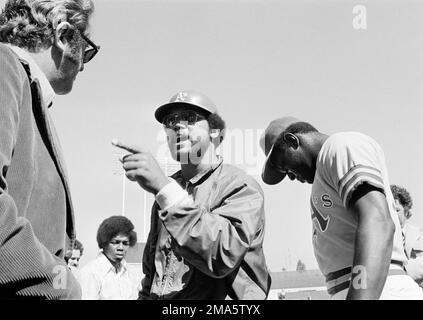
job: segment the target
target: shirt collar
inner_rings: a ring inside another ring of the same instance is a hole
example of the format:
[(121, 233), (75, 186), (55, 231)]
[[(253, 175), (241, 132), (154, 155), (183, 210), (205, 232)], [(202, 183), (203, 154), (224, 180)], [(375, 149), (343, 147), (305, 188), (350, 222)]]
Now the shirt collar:
[(30, 71), (32, 79), (38, 79), (41, 91), (41, 95), (45, 106), (49, 107), (51, 104), (55, 95), (55, 93), (47, 78), (43, 72), (39, 67), (35, 61), (28, 52), (21, 48), (10, 44), (6, 44), (10, 49), (14, 51), (17, 56), (28, 64)]
[[(103, 252), (100, 252), (98, 256), (99, 268), (99, 272), (104, 276), (111, 271), (115, 273), (115, 268), (109, 260), (104, 254)], [(126, 271), (127, 269), (126, 261), (124, 258), (121, 263), (122, 267), (121, 272), (118, 273), (122, 273)]]
[[(203, 177), (207, 176), (212, 173), (212, 172), (222, 164), (223, 160), (223, 158), (219, 155), (217, 155), (217, 161), (213, 162), (208, 168), (200, 172), (196, 175), (187, 181), (191, 184), (194, 185), (200, 181)], [(186, 182), (182, 175), (182, 171), (180, 170), (175, 174), (174, 178), (178, 180)]]

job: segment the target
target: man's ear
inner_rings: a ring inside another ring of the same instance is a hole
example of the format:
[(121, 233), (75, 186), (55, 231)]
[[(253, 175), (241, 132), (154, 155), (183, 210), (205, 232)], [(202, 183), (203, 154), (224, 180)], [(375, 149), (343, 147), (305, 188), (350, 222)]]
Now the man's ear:
[(288, 145), (294, 149), (297, 149), (299, 146), (299, 140), (297, 136), (291, 133), (285, 133), (284, 136), (284, 141), (287, 142)]
[(224, 135), (224, 130), (216, 129), (212, 129), (209, 134), (210, 140), (215, 147), (218, 147), (221, 143), (223, 141)]
[(214, 130), (211, 130), (209, 134), (211, 139), (213, 140), (218, 138), (220, 135), (220, 130), (212, 129)]
[(63, 51), (69, 44), (69, 43), (74, 36), (75, 30), (75, 29), (71, 24), (66, 21), (59, 23), (55, 30), (55, 45)]

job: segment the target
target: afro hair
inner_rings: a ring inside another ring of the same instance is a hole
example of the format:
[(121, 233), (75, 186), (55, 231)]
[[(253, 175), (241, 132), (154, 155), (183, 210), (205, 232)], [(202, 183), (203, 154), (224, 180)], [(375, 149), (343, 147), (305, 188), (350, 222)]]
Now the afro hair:
[(137, 242), (137, 235), (134, 230), (134, 226), (131, 221), (127, 218), (123, 216), (111, 216), (103, 221), (100, 225), (97, 234), (97, 242), (100, 249), (104, 249), (116, 235), (123, 235), (129, 238), (130, 247), (133, 247)]
[(223, 140), (225, 136), (226, 126), (225, 121), (221, 118), (219, 114), (215, 113), (211, 113), (207, 118), (210, 130), (217, 133), (217, 136), (213, 138), (213, 140), (212, 141), (216, 148), (220, 145)]

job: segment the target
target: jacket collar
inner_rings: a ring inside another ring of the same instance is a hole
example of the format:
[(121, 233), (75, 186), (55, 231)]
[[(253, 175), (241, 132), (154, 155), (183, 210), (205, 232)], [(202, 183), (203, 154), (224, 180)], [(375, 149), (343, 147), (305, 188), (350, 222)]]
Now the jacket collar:
[(183, 178), (182, 173), (181, 169), (172, 176), (175, 180), (181, 181), (193, 185), (195, 185), (205, 179), (212, 173), (221, 165), (223, 161), (222, 157), (218, 155), (217, 157), (217, 161), (213, 163), (206, 169), (200, 172), (196, 175), (187, 181)]
[(55, 94), (45, 75), (38, 66), (32, 57), (24, 50), (18, 47), (8, 44), (4, 44), (17, 56), (26, 72), (30, 81), (30, 85), (32, 98), (34, 118), (39, 128), (41, 136), (46, 138), (44, 142), (56, 166), (64, 186), (66, 195), (66, 207), (67, 217), (66, 224), (67, 242), (72, 247), (75, 240), (74, 219), (73, 207), (68, 183), (66, 170), (58, 137), (52, 121), (48, 112), (47, 108), (51, 106), (52, 100)]
[(21, 48), (7, 43), (5, 43), (19, 58), (28, 64), (30, 73), (30, 77), (31, 81), (38, 80), (40, 87), (42, 99), (45, 106), (50, 107), (55, 96), (55, 93), (47, 78), (43, 72), (35, 61), (28, 52)]

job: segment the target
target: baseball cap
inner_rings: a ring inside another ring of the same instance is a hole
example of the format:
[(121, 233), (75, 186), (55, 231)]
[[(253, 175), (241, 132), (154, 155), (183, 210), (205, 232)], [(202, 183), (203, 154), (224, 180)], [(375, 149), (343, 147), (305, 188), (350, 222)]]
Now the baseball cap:
[(197, 108), (205, 111), (210, 114), (213, 113), (217, 113), (217, 108), (212, 100), (205, 95), (201, 93), (195, 91), (189, 90), (184, 90), (186, 91), (181, 91), (173, 95), (170, 99), (169, 103), (162, 105), (156, 109), (155, 113), (155, 117), (158, 122), (162, 123), (164, 116), (168, 114), (175, 107), (183, 105)]
[(300, 120), (294, 117), (286, 116), (288, 117), (279, 118), (272, 121), (268, 126), (263, 134), (260, 139), (260, 145), (266, 157), (262, 173), (262, 179), (265, 183), (270, 185), (274, 185), (278, 183), (283, 180), (286, 174), (282, 173), (271, 163), (270, 159), (273, 153), (274, 146), (277, 140), (281, 133), (287, 129), (292, 123), (300, 122)]

